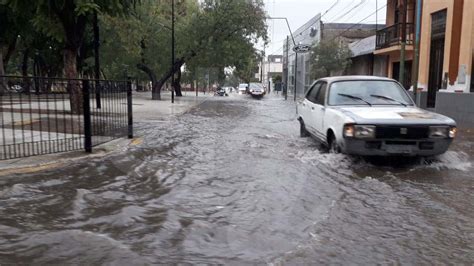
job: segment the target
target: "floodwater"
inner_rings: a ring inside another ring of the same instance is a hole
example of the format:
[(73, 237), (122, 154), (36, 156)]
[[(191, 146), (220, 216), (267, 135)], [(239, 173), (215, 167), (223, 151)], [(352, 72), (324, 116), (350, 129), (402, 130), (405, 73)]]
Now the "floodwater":
[(119, 265), (204, 263), (292, 265), (299, 264), (472, 264), (474, 260), (474, 190), (473, 142), (457, 142), (447, 154), (431, 160), (368, 162), (363, 159), (325, 153), (311, 138), (300, 138), (294, 103), (268, 96), (261, 100), (235, 96), (212, 98), (183, 115), (165, 121), (141, 122), (136, 132), (144, 138), (143, 143), (132, 147), (126, 151), (69, 165), (64, 168), (37, 173), (2, 177), (0, 181), (0, 264), (110, 264)]

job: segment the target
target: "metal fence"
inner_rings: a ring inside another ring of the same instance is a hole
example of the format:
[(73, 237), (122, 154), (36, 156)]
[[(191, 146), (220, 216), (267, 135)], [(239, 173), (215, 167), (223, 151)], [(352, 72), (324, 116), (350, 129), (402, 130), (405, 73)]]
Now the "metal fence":
[(0, 160), (12, 159), (31, 156), (78, 150), (92, 151), (92, 147), (114, 139), (126, 136), (133, 137), (131, 83), (126, 81), (92, 80), (34, 77), (0, 76)]

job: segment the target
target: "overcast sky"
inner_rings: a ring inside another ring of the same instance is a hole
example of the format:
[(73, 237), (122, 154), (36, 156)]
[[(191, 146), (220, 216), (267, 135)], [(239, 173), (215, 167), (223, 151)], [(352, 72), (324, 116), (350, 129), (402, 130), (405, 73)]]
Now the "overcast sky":
[[(387, 0), (265, 0), (266, 9), (269, 16), (274, 17), (286, 17), (290, 24), (292, 31), (294, 31), (319, 13), (325, 14), (322, 18), (323, 22), (358, 23), (362, 20), (364, 21), (360, 23), (367, 23), (376, 24), (376, 6), (378, 5), (379, 11), (377, 12), (379, 25), (385, 23), (386, 8), (385, 7)], [(289, 32), (284, 20), (267, 20), (270, 44), (266, 48), (266, 55), (273, 54), (282, 54), (282, 50), (283, 42), (286, 38)], [(261, 50), (263, 47), (259, 47)], [(329, 10), (326, 14), (324, 13)]]

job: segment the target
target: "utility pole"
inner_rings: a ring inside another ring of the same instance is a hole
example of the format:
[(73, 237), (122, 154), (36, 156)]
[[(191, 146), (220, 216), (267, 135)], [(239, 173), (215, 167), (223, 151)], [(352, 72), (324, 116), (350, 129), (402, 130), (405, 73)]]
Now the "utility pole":
[(417, 0), (416, 5), (416, 12), (415, 37), (414, 58), (413, 75), (413, 79), (414, 99), (416, 104), (418, 104), (418, 83), (419, 61), (419, 56), (420, 42), (421, 20), (422, 1), (421, 0)]
[(296, 103), (297, 83), (297, 68), (298, 58), (298, 54), (295, 50), (295, 63), (294, 72), (295, 70), (294, 77), (294, 100)]
[(172, 3), (171, 9), (172, 7), (171, 14), (172, 12), (171, 17), (172, 20), (171, 27), (172, 38), (171, 43), (171, 69), (172, 73), (171, 82), (171, 103), (174, 103), (174, 80), (174, 71), (175, 51), (175, 31), (174, 24), (175, 20), (174, 15), (174, 0), (172, 0), (171, 5)]
[(375, 0), (376, 9), (375, 13), (376, 11), (375, 16), (376, 14), (376, 23), (375, 28), (376, 26), (376, 31), (378, 31), (378, 0)]
[[(100, 65), (99, 50), (100, 42), (99, 33), (98, 20), (97, 11), (95, 11), (93, 16), (93, 20), (94, 48), (94, 63), (95, 79), (98, 80), (100, 79)], [(100, 88), (100, 84), (97, 80), (96, 83), (96, 89), (95, 87), (96, 95), (96, 106), (99, 110), (101, 107)]]
[(264, 70), (265, 54), (265, 46), (264, 44), (263, 54), (261, 62), (261, 70), (260, 77), (260, 81), (263, 85), (263, 74)]
[(285, 85), (283, 89), (284, 89), (284, 95), (286, 101), (287, 99), (288, 92), (288, 88), (289, 74), (288, 76), (289, 70), (289, 37), (287, 34), (286, 45), (287, 50), (286, 53), (286, 74)]
[(401, 0), (402, 5), (402, 21), (401, 28), (401, 46), (400, 59), (399, 78), (399, 82), (403, 85), (404, 85), (404, 81), (405, 61), (406, 38), (406, 29), (407, 9), (407, 0)]

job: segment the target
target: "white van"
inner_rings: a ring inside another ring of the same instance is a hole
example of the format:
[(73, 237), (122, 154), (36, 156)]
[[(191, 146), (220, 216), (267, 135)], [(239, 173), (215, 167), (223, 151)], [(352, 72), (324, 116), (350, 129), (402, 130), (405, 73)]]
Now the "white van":
[(247, 89), (248, 85), (247, 83), (241, 83), (240, 85), (239, 83), (238, 89), (238, 93), (241, 94), (246, 94)]

